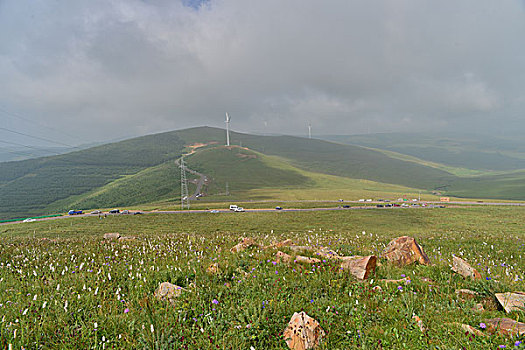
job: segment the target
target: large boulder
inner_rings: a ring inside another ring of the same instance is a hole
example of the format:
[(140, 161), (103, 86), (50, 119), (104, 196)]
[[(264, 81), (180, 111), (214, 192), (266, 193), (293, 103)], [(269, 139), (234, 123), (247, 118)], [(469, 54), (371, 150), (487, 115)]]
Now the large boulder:
[(355, 277), (359, 280), (364, 280), (366, 279), (375, 272), (377, 260), (377, 257), (373, 255), (370, 256), (360, 257), (361, 256), (345, 257), (342, 258), (341, 268), (346, 271), (348, 271)]
[(474, 268), (469, 265), (466, 261), (461, 258), (454, 256), (453, 259), (453, 263), (452, 270), (466, 278), (470, 278), (475, 280), (477, 279), (481, 279), (481, 276), (479, 272)]
[(283, 334), (285, 340), (289, 348), (293, 350), (301, 350), (312, 349), (318, 346), (325, 335), (325, 331), (320, 327), (319, 322), (309, 316), (303, 311), (299, 313), (294, 313), (288, 325)]
[(382, 256), (391, 262), (399, 266), (403, 266), (418, 262), (424, 265), (430, 265), (430, 260), (422, 248), (421, 248), (413, 237), (406, 236), (402, 236), (391, 241), (383, 251)]
[(155, 298), (161, 301), (168, 301), (173, 304), (177, 297), (181, 295), (183, 288), (179, 286), (172, 284), (168, 282), (162, 282), (154, 293)]
[(507, 293), (496, 293), (495, 295), (498, 301), (508, 314), (513, 311), (525, 311), (525, 292), (515, 292)]
[(292, 256), (290, 256), (290, 255), (280, 251), (278, 251), (275, 256), (276, 256), (276, 262), (290, 263), (292, 260)]

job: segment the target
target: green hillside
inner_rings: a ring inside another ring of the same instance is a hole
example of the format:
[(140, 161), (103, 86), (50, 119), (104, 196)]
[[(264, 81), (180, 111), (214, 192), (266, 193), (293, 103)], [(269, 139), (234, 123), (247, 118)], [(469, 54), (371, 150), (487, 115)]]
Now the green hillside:
[[(447, 171), (447, 166), (440, 166), (405, 155), (390, 153), (353, 145), (287, 136), (259, 136), (237, 133), (231, 133), (232, 143), (237, 146), (227, 148), (221, 145), (226, 137), (223, 129), (201, 127), (146, 136), (57, 156), (14, 162), (0, 163), (0, 219), (38, 215), (75, 208), (82, 209), (135, 205), (161, 201), (180, 201), (179, 170), (174, 162), (184, 153), (189, 167), (206, 175), (210, 181), (205, 188), (208, 198), (224, 195), (227, 183), (232, 198), (243, 198), (264, 188), (265, 199), (271, 193), (282, 197), (282, 191), (294, 191), (296, 199), (307, 193), (313, 195), (321, 188), (337, 196), (338, 187), (326, 183), (339, 183), (342, 192), (344, 186), (356, 186), (364, 190), (368, 188), (389, 188), (389, 191), (414, 190), (419, 189), (428, 191), (437, 190), (444, 194), (477, 198), (525, 199), (525, 172), (491, 172), (477, 171), (481, 176), (457, 176), (459, 172)], [(357, 182), (336, 179), (363, 179), (371, 182), (367, 185)], [(519, 153), (509, 146), (507, 152)], [(301, 195), (299, 191), (309, 189)]]

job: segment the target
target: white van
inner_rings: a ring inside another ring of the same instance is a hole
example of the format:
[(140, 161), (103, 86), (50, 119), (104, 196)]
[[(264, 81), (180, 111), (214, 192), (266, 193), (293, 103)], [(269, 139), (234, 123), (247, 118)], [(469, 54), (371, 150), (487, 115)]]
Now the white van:
[(236, 205), (231, 205), (230, 204), (229, 209), (234, 211), (239, 207)]

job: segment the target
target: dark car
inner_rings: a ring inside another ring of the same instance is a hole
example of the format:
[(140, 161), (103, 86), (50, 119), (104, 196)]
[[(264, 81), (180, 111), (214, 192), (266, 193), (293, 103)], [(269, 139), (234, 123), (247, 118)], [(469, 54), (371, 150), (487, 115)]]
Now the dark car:
[(118, 209), (112, 209), (114, 210), (110, 210), (109, 213), (112, 214), (120, 213), (120, 210)]
[(350, 205), (343, 205), (343, 208), (350, 208)]
[(282, 210), (282, 207), (278, 206), (274, 208), (277, 210)]
[(385, 204), (385, 207), (392, 207), (392, 204)]
[(382, 204), (377, 204), (376, 207), (378, 208), (382, 208), (385, 206)]
[(134, 211), (133, 215), (140, 215), (144, 213), (140, 211), (139, 211), (135, 212)]

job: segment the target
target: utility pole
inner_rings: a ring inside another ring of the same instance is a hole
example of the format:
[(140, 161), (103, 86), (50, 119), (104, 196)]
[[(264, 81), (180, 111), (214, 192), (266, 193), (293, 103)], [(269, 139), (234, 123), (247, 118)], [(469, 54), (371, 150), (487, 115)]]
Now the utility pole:
[(184, 209), (186, 206), (188, 210), (190, 209), (190, 205), (189, 198), (187, 181), (185, 167), (184, 159), (182, 156), (180, 161), (181, 175), (181, 209)]

